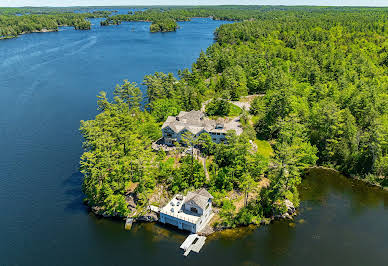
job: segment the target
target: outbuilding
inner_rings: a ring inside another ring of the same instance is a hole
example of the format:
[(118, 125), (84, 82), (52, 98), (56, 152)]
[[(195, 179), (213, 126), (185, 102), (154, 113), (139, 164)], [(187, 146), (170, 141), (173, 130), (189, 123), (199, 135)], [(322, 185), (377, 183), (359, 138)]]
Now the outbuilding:
[(212, 202), (213, 196), (205, 189), (204, 188), (191, 192), (190, 192), (185, 196), (179, 194), (175, 195), (169, 203), (161, 209), (159, 213), (160, 215), (159, 221), (162, 223), (169, 224), (178, 227), (179, 229), (189, 231), (193, 233), (196, 233), (203, 229), (212, 217)]

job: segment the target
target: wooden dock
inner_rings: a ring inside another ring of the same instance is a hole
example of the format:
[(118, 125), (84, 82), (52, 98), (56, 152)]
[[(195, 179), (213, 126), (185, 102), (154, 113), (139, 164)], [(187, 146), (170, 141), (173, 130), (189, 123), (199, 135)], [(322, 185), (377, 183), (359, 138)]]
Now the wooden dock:
[(202, 236), (198, 236), (197, 234), (190, 234), (182, 244), (180, 247), (180, 248), (184, 250), (184, 256), (188, 256), (191, 251), (193, 251), (197, 253), (199, 253), (205, 243), (206, 237)]

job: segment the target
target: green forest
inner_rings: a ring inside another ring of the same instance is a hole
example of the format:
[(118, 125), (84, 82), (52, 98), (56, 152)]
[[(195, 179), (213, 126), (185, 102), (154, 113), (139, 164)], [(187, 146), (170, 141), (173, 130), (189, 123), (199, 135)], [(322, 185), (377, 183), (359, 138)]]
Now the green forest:
[(105, 17), (112, 13), (111, 12), (105, 11), (98, 11), (90, 13), (75, 13), (71, 12), (63, 13), (57, 13), (45, 11), (43, 14), (38, 12), (44, 12), (39, 9), (14, 9), (0, 8), (0, 39), (14, 38), (21, 34), (34, 32), (49, 31), (57, 31), (59, 26), (71, 26), (78, 30), (88, 30), (91, 28), (91, 24), (88, 18)]
[[(84, 184), (85, 200), (97, 213), (116, 216), (130, 215), (126, 199), (132, 185), (137, 184), (135, 191), (140, 205), (147, 205), (155, 188), (161, 183), (171, 194), (205, 186), (213, 195), (216, 207), (220, 208), (220, 224), (229, 227), (254, 223), (258, 224), (275, 215), (285, 212), (284, 200), (290, 200), (296, 208), (299, 204), (298, 187), (306, 170), (314, 165), (333, 168), (351, 177), (358, 178), (382, 187), (388, 187), (388, 10), (375, 8), (352, 8), (264, 7), (255, 9), (219, 8), (173, 9), (161, 12), (154, 10), (110, 17), (108, 21), (152, 20), (170, 18), (179, 21), (199, 16), (241, 21), (221, 26), (215, 33), (216, 42), (200, 55), (191, 69), (182, 69), (176, 78), (173, 74), (157, 73), (145, 76), (143, 83), (147, 89), (144, 97), (137, 85), (126, 81), (114, 89), (114, 99), (108, 100), (105, 91), (98, 96), (99, 113), (94, 120), (80, 122), (85, 151), (81, 159), (81, 170), (85, 177)], [(241, 110), (240, 117), (245, 132), (240, 136), (230, 133), (226, 144), (214, 144), (209, 136), (203, 134), (198, 139), (188, 135), (184, 141), (187, 146), (200, 147), (202, 156), (206, 158), (209, 179), (206, 178), (202, 164), (191, 155), (181, 156), (152, 151), (151, 143), (161, 137), (161, 125), (168, 115), (176, 115), (182, 110), (199, 110), (203, 102), (212, 99), (206, 109), (207, 115), (230, 116), (229, 100), (238, 100), (247, 95), (255, 95), (250, 112)], [(240, 209), (228, 195), (234, 191), (242, 194), (245, 202)], [(257, 144), (257, 150), (252, 149), (252, 142)], [(265, 180), (269, 183), (263, 186)]]

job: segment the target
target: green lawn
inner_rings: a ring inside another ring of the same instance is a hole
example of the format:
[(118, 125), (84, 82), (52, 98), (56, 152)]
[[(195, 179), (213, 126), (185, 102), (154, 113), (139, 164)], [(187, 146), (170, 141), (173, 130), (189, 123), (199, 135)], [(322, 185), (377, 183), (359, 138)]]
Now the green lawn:
[(239, 116), (241, 114), (242, 110), (241, 108), (233, 104), (230, 104), (230, 110), (228, 116), (231, 117)]
[(255, 142), (255, 143), (257, 146), (257, 152), (262, 155), (268, 158), (272, 156), (273, 156), (273, 151), (271, 146), (269, 142), (264, 140), (260, 140), (256, 139)]
[(221, 117), (225, 118), (226, 117), (236, 117), (238, 116), (242, 113), (242, 109), (239, 107), (231, 103), (229, 103), (230, 107), (230, 109), (228, 114), (229, 115), (225, 116), (209, 115), (208, 117), (215, 120)]

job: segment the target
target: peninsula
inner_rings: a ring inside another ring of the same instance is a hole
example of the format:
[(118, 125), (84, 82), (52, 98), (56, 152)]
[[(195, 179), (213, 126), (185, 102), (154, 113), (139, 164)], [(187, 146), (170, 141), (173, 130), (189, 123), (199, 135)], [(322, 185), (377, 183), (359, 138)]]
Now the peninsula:
[[(136, 219), (154, 220), (149, 206), (171, 212), (174, 206), (164, 209), (173, 199), (190, 197), (190, 193), (204, 189), (211, 195), (213, 218), (207, 222), (210, 228), (207, 232), (244, 225), (267, 223), (276, 218), (292, 218), (299, 205), (298, 187), (307, 168), (317, 166), (334, 168), (351, 177), (357, 177), (373, 185), (388, 187), (388, 157), (387, 62), (388, 34), (385, 24), (387, 10), (383, 8), (314, 8), (300, 7), (281, 9), (272, 9), (248, 10), (235, 8), (173, 9), (163, 12), (153, 10), (109, 17), (107, 21), (145, 20), (152, 16), (186, 20), (191, 16), (208, 16), (216, 14), (234, 14), (229, 16), (214, 16), (214, 19), (234, 19), (242, 21), (221, 26), (215, 33), (216, 42), (200, 55), (191, 68), (179, 71), (178, 79), (173, 74), (157, 73), (145, 76), (146, 98), (136, 84), (127, 81), (115, 87), (113, 100), (109, 100), (105, 91), (98, 96), (99, 113), (94, 120), (81, 121), (85, 152), (81, 158), (81, 170), (84, 175), (85, 201), (95, 213), (106, 216), (132, 217)], [(207, 209), (201, 200), (195, 205)]]

